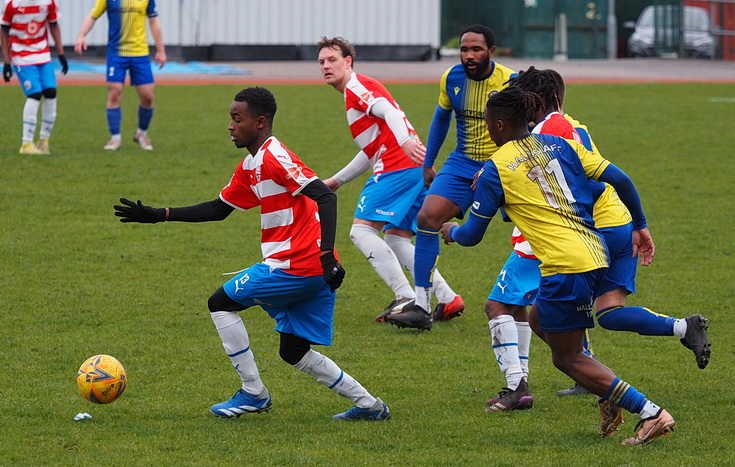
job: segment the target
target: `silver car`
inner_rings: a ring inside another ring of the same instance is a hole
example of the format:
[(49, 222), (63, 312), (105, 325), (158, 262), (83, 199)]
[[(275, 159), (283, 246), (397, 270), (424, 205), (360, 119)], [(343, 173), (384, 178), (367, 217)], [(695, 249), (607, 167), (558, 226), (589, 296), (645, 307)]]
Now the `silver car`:
[[(644, 9), (635, 23), (631, 21), (625, 22), (623, 26), (627, 29), (635, 29), (628, 41), (628, 54), (634, 57), (650, 57), (666, 53), (673, 54), (678, 53), (678, 29), (675, 30), (674, 25), (680, 22), (675, 16), (680, 11), (672, 5), (651, 5)], [(684, 50), (687, 57), (713, 58), (715, 54), (715, 44), (714, 37), (711, 31), (709, 17), (706, 10), (700, 7), (685, 6), (684, 13), (684, 25), (683, 30)]]

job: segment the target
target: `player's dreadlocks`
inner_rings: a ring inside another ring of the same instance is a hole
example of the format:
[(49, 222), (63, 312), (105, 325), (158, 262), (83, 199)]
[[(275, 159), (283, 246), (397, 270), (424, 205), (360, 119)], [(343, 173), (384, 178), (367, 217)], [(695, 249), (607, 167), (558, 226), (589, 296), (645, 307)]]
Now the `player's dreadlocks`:
[(542, 99), (544, 112), (549, 112), (559, 110), (560, 98), (560, 90), (557, 81), (552, 74), (545, 70), (539, 70), (532, 66), (525, 71), (520, 71), (517, 77), (514, 77), (509, 80), (509, 86), (514, 86), (518, 87), (522, 90), (537, 93)]
[(499, 119), (506, 121), (510, 125), (516, 127), (527, 125), (529, 121), (533, 120), (538, 112), (543, 106), (542, 98), (536, 92), (525, 92), (519, 87), (511, 86), (498, 93), (490, 96), (486, 105), (486, 112), (491, 113)]

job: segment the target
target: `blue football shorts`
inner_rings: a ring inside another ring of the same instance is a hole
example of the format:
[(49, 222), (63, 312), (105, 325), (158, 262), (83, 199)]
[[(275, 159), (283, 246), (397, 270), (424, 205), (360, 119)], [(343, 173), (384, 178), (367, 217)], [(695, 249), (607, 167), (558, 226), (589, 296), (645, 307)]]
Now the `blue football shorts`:
[(57, 88), (57, 83), (54, 71), (54, 66), (52, 62), (48, 62), (38, 65), (15, 66), (17, 76), (26, 96), (39, 93), (46, 89)]
[(149, 56), (123, 57), (116, 55), (107, 55), (107, 82), (124, 83), (127, 71), (130, 71), (130, 85), (135, 86), (154, 83), (154, 80)]
[(498, 276), (498, 278), (487, 299), (510, 305), (523, 306), (529, 306), (535, 301), (541, 276), (539, 268), (541, 261), (534, 259), (521, 256), (513, 250)]
[(260, 306), (276, 321), (276, 331), (295, 335), (318, 345), (332, 345), (334, 307), (336, 294), (332, 292), (322, 276), (296, 276), (259, 262), (245, 270), (224, 284), (223, 289), (231, 299), (247, 307)]
[(484, 162), (471, 159), (455, 151), (448, 157), (430, 186), (427, 195), (437, 195), (450, 200), (460, 208), (461, 212), (460, 218), (463, 218), (467, 210), (471, 206), (474, 199), (474, 192), (471, 187), (474, 176), (484, 166)]
[(423, 183), (423, 171), (422, 167), (417, 167), (372, 175), (367, 181), (360, 196), (355, 212), (354, 218), (386, 223), (384, 229), (396, 228), (416, 232), (416, 219), (426, 194), (426, 189)]
[(566, 332), (595, 327), (592, 310), (595, 293), (599, 288), (606, 272), (606, 267), (588, 272), (573, 274), (557, 274), (541, 277), (539, 288), (535, 303), (540, 327), (542, 331), (555, 333)]
[(610, 265), (599, 292), (600, 295), (607, 292), (621, 287), (626, 289), (629, 294), (635, 293), (635, 280), (638, 262), (638, 258), (632, 256), (633, 247), (632, 242), (632, 222), (624, 225), (615, 227), (605, 227), (599, 229), (603, 236), (608, 248), (610, 260)]

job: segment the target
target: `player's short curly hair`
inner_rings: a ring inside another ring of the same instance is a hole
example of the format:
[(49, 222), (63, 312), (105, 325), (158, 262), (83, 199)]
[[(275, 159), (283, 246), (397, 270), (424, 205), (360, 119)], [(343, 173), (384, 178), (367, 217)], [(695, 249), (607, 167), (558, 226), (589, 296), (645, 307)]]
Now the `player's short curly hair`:
[(345, 39), (341, 37), (336, 37), (332, 38), (322, 37), (320, 41), (317, 44), (317, 51), (320, 51), (324, 48), (337, 48), (341, 51), (343, 58), (351, 57), (354, 64), (354, 62), (357, 54), (354, 46), (350, 42)]
[(265, 116), (268, 121), (272, 122), (277, 110), (277, 106), (275, 98), (271, 92), (265, 88), (256, 86), (243, 89), (236, 94), (234, 101), (239, 102), (247, 102), (250, 114), (255, 117)]
[(460, 36), (460, 40), (465, 34), (470, 32), (480, 34), (484, 37), (487, 47), (490, 48), (495, 46), (495, 38), (494, 34), (491, 29), (486, 26), (478, 24), (474, 24), (467, 27), (461, 32)]

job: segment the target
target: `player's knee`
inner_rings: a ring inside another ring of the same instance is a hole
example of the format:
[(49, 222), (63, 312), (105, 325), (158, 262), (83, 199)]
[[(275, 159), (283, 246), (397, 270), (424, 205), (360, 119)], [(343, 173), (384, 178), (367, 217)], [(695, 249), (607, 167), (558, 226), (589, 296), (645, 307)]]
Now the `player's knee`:
[(293, 334), (281, 333), (280, 336), (280, 340), (279, 355), (285, 362), (291, 365), (295, 365), (299, 363), (310, 349), (310, 342)]
[(357, 246), (360, 242), (363, 239), (370, 236), (378, 236), (379, 232), (378, 230), (369, 225), (363, 224), (353, 224), (350, 230), (350, 238), (353, 243)]
[(574, 359), (572, 355), (560, 354), (552, 351), (552, 361), (555, 367), (565, 374), (569, 375), (573, 369), (574, 363)]
[(220, 287), (208, 298), (208, 308), (210, 312), (225, 311), (239, 311), (248, 308), (232, 300), (226, 293), (222, 287)]
[(28, 95), (27, 98), (32, 99), (39, 101), (40, 101), (42, 97), (42, 93), (35, 93)]
[(49, 99), (57, 98), (56, 97), (57, 93), (57, 89), (55, 88), (47, 88), (49, 89), (44, 89), (42, 92), (44, 98)]

